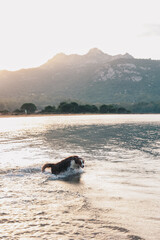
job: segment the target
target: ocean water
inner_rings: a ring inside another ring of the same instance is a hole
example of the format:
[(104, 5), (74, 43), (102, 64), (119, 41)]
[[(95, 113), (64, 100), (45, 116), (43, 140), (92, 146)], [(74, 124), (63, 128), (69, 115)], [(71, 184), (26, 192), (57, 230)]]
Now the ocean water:
[[(149, 240), (160, 240), (160, 115), (56, 115), (50, 116), (0, 118), (0, 239), (9, 240), (26, 240), (31, 239), (36, 240), (47, 239), (66, 240), (94, 239), (117, 240), (138, 240), (142, 239)], [(71, 155), (78, 155), (85, 160), (85, 169), (78, 171), (68, 171), (58, 177), (49, 172), (41, 173), (41, 168), (44, 163), (51, 162), (55, 163)]]

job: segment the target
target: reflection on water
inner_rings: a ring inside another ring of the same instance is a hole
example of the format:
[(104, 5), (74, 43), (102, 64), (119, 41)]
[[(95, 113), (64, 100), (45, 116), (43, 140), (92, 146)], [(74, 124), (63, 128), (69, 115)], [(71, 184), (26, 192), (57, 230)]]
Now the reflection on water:
[(63, 177), (63, 181), (64, 181), (71, 184), (80, 184), (81, 175), (79, 174), (77, 174), (73, 176), (71, 175), (72, 176), (68, 176), (64, 178)]
[[(1, 144), (0, 167), (0, 186), (1, 190), (0, 203), (1, 210), (0, 221), (2, 226), (0, 232), (0, 239), (114, 239), (137, 239), (155, 240), (159, 239), (160, 233), (159, 220), (160, 194), (159, 190), (160, 180), (160, 115), (74, 115), (68, 116), (56, 116), (30, 117), (0, 118), (0, 138)], [(41, 166), (47, 162), (55, 162), (75, 154), (85, 158), (85, 166), (84, 171), (73, 173), (68, 172), (59, 176), (55, 176), (48, 172), (41, 174)]]

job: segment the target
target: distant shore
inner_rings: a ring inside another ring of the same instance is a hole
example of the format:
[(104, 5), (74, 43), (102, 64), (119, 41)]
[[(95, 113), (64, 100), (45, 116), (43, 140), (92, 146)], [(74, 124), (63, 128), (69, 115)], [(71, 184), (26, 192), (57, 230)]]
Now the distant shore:
[(21, 118), (26, 117), (44, 117), (48, 116), (46, 117), (61, 116), (72, 116), (89, 115), (94, 115), (92, 116), (101, 115), (160, 115), (160, 113), (129, 113), (131, 114), (124, 113), (126, 114), (122, 113), (121, 114), (119, 113), (58, 113), (46, 114), (48, 113), (42, 114), (38, 114), (34, 113), (36, 114), (21, 114), (17, 115), (13, 114), (0, 114), (0, 118), (14, 118), (19, 117), (17, 118), (23, 117)]
[(99, 104), (95, 105), (91, 104), (80, 104), (76, 102), (60, 102), (59, 105), (54, 106), (50, 105), (43, 107), (38, 107), (33, 103), (24, 103), (21, 107), (14, 110), (14, 111), (10, 109), (1, 109), (0, 111), (0, 115), (8, 116), (9, 115), (24, 116), (32, 114), (35, 115), (46, 115), (67, 114), (65, 115), (72, 114), (159, 114), (160, 112), (160, 102), (145, 102), (131, 103), (103, 104)]

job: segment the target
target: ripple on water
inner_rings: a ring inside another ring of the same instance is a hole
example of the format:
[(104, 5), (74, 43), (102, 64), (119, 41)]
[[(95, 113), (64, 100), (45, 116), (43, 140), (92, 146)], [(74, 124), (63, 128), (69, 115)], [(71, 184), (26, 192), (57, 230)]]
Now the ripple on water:
[[(1, 154), (0, 159), (0, 205), (1, 209), (0, 220), (1, 225), (0, 238), (12, 240), (27, 239), (58, 239), (71, 240), (88, 239), (139, 240), (143, 238), (147, 240), (157, 240), (159, 235), (159, 194), (158, 189), (160, 181), (159, 174), (160, 170), (159, 159), (160, 116), (116, 115), (86, 116), (64, 116), (17, 118), (0, 121)], [(59, 176), (55, 176), (48, 172), (44, 174), (41, 173), (41, 166), (48, 161), (56, 162), (72, 154), (79, 155), (86, 159), (84, 172)]]

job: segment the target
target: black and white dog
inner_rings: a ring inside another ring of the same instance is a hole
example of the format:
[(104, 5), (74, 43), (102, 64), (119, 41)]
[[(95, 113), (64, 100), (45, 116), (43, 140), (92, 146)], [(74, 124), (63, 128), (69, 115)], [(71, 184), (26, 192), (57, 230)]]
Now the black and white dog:
[(51, 163), (47, 163), (42, 166), (42, 172), (44, 172), (46, 168), (51, 168), (51, 172), (56, 175), (61, 173), (62, 172), (68, 171), (66, 170), (69, 169), (69, 168), (74, 170), (75, 169), (84, 168), (84, 160), (81, 158), (77, 156), (71, 156), (67, 158), (66, 158), (63, 160), (55, 164)]

